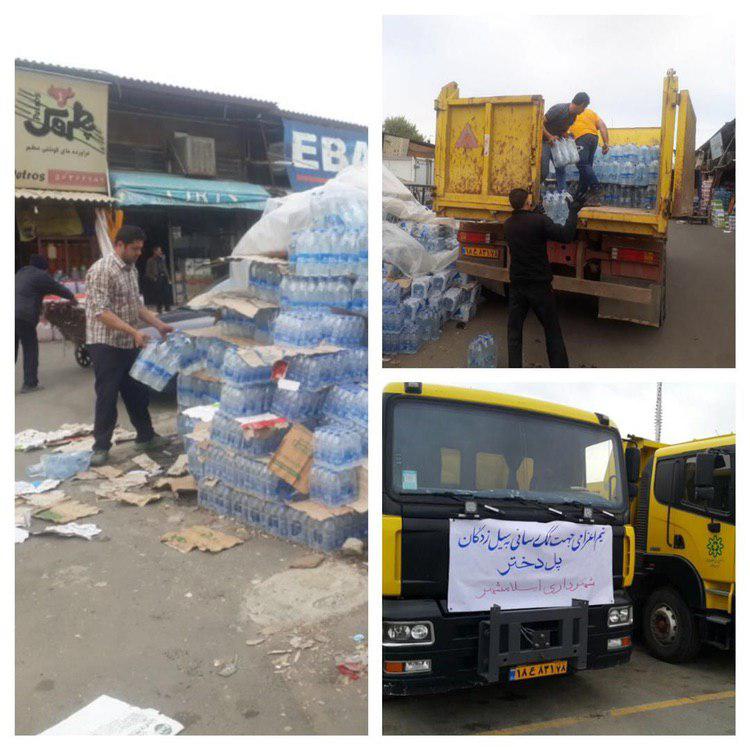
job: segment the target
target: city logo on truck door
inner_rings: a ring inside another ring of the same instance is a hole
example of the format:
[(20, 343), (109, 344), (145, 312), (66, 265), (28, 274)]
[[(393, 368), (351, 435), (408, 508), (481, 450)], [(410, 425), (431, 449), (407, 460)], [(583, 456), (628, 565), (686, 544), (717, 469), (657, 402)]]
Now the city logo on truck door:
[(715, 561), (723, 555), (724, 544), (722, 537), (715, 533), (707, 542), (707, 548), (709, 556)]
[(464, 149), (464, 152), (471, 149), (477, 148), (479, 147), (479, 143), (474, 134), (470, 124), (467, 122), (454, 146), (458, 149)]

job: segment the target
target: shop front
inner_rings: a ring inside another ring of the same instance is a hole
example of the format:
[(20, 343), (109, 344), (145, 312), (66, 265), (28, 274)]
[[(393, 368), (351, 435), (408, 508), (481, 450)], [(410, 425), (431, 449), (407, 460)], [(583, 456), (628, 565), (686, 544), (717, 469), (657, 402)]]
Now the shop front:
[(17, 65), (15, 75), (15, 268), (26, 265), (32, 252), (45, 256), (55, 277), (70, 284), (77, 292), (88, 268), (100, 255), (96, 234), (97, 213), (112, 205), (113, 201), (109, 194), (107, 159), (108, 84), (104, 81), (25, 68)]
[(121, 222), (135, 224), (143, 228), (147, 236), (146, 248), (138, 268), (143, 273), (148, 259), (156, 246), (161, 247), (167, 260), (175, 304), (182, 304), (228, 275), (228, 263), (221, 259), (228, 257), (239, 239), (259, 218), (270, 195), (263, 186), (231, 180), (204, 180), (163, 173), (112, 171), (109, 178), (118, 210), (122, 211)]

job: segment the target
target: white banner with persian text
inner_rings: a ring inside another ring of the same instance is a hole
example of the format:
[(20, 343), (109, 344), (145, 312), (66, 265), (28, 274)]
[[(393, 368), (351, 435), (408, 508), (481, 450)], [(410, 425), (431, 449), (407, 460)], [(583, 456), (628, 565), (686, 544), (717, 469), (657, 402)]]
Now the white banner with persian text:
[(570, 606), (573, 599), (583, 599), (593, 605), (613, 603), (613, 573), (612, 530), (611, 526), (565, 522), (516, 522), (491, 519), (480, 520), (452, 519), (450, 523), (448, 607), (449, 612), (465, 612), (488, 611), (494, 604), (506, 609)]
[(15, 188), (31, 188), (45, 190), (108, 192), (107, 165), (107, 129), (108, 87), (106, 83), (84, 80), (45, 72), (15, 69)]

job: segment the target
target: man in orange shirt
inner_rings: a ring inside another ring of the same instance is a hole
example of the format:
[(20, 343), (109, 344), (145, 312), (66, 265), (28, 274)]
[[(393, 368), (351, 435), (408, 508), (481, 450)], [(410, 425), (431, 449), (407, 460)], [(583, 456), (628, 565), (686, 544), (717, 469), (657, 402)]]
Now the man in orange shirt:
[(577, 165), (579, 173), (579, 184), (576, 199), (581, 200), (591, 191), (585, 204), (589, 206), (597, 206), (601, 205), (599, 198), (600, 183), (594, 172), (593, 163), (598, 143), (600, 132), (603, 142), (602, 153), (607, 154), (609, 150), (609, 136), (607, 128), (603, 120), (592, 110), (588, 108), (578, 115), (568, 132), (575, 138), (579, 154), (579, 161)]

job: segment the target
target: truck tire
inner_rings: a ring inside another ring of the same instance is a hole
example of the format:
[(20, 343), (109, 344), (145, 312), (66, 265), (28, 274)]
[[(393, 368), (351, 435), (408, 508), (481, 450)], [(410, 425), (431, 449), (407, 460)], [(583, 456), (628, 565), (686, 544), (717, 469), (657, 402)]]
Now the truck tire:
[(643, 636), (648, 649), (653, 656), (663, 661), (674, 663), (690, 661), (696, 656), (700, 646), (699, 634), (696, 620), (678, 592), (670, 586), (656, 589), (648, 598), (644, 607), (642, 621)]

